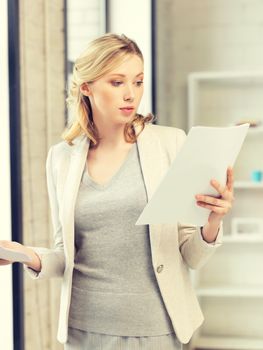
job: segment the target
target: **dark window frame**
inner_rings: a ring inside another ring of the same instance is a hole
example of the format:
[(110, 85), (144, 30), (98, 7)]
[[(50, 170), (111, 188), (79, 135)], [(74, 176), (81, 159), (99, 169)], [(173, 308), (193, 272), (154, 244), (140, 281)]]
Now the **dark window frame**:
[[(8, 0), (8, 43), (9, 87), (9, 105), (10, 127), (10, 143), (11, 199), (11, 214), (12, 236), (12, 241), (22, 242), (22, 189), (21, 166), (21, 129), (20, 106), (20, 68), (19, 45), (19, 4), (18, 0)], [(23, 273), (21, 264), (16, 263), (12, 265), (12, 279), (13, 301), (13, 336), (14, 350), (24, 350), (24, 314), (23, 291)]]

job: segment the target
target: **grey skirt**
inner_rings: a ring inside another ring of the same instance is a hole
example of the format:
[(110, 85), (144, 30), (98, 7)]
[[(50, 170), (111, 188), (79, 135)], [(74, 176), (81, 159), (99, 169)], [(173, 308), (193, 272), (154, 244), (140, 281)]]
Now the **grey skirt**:
[(68, 340), (64, 347), (64, 350), (182, 350), (182, 345), (179, 341), (174, 333), (165, 335), (157, 336), (138, 337), (122, 336), (115, 336), (97, 333), (88, 332), (77, 329), (71, 328), (69, 326), (68, 333)]

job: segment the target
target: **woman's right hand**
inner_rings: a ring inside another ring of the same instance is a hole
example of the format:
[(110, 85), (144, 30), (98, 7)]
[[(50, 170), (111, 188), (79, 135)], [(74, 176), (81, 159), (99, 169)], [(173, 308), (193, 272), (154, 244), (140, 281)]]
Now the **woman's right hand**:
[[(15, 251), (23, 253), (31, 257), (31, 261), (24, 264), (39, 272), (41, 269), (41, 264), (39, 256), (30, 248), (23, 245), (18, 242), (13, 241), (1, 240), (0, 241), (0, 246), (4, 248), (15, 250)], [(10, 261), (2, 259), (0, 259), (0, 265), (6, 265), (14, 263), (16, 261)]]
[[(21, 252), (24, 252), (22, 244), (19, 243), (14, 241), (0, 240), (0, 247), (6, 248)], [(11, 264), (16, 261), (11, 261), (3, 259), (0, 259), (0, 265), (7, 265)]]

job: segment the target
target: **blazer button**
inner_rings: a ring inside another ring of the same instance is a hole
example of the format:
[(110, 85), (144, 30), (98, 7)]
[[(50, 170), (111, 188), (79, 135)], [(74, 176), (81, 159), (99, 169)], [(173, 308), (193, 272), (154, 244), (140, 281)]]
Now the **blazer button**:
[(160, 273), (163, 271), (164, 266), (163, 265), (159, 265), (157, 268), (157, 272)]

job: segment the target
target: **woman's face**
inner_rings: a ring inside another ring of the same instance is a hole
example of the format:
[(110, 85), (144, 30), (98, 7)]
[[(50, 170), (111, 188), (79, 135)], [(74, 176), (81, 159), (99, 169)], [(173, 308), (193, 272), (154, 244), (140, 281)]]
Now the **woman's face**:
[(117, 67), (99, 79), (92, 83), (88, 84), (89, 92), (89, 96), (92, 108), (94, 121), (97, 126), (116, 126), (124, 125), (133, 119), (136, 113), (143, 94), (143, 63), (140, 57), (134, 54), (126, 57), (124, 61)]

